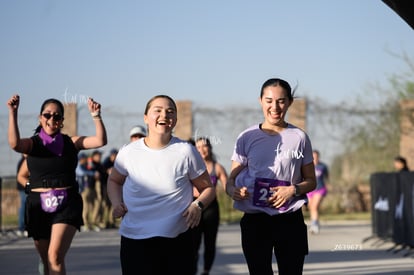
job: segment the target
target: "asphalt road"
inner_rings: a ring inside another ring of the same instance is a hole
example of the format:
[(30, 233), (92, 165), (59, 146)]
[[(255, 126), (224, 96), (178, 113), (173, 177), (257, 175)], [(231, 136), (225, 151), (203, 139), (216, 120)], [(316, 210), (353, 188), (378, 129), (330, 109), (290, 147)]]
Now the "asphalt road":
[[(371, 225), (367, 222), (343, 222), (322, 223), (320, 234), (316, 235), (309, 235), (310, 254), (306, 258), (304, 269), (304, 275), (319, 274), (365, 274), (388, 275), (395, 274), (399, 275), (414, 274), (414, 259), (410, 251), (394, 249), (393, 244), (373, 238), (369, 239), (371, 232)], [(79, 275), (115, 275), (120, 274), (119, 251), (119, 237), (117, 229), (98, 232), (85, 232), (77, 233), (66, 258), (67, 273)], [(38, 257), (31, 239), (17, 237), (11, 232), (3, 232), (0, 238), (0, 274), (8, 275), (17, 274), (21, 275), (38, 274)], [(240, 230), (237, 224), (232, 225), (221, 225), (218, 237), (216, 261), (210, 274), (215, 275), (238, 274), (249, 274), (242, 253), (240, 243)], [(277, 274), (277, 267), (274, 263), (275, 274)]]

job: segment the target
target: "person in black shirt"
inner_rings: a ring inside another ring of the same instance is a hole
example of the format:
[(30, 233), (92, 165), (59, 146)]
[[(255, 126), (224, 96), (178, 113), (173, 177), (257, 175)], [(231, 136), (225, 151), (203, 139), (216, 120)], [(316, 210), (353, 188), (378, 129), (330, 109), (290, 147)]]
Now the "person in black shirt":
[(39, 124), (33, 136), (28, 138), (21, 138), (18, 125), (18, 110), (20, 102), (20, 95), (13, 95), (7, 102), (9, 113), (8, 138), (9, 145), (14, 151), (28, 155), (27, 160), (27, 165), (30, 176), (30, 189), (26, 201), (26, 228), (28, 232), (28, 236), (33, 238), (35, 246), (42, 260), (45, 274), (66, 274), (65, 257), (75, 234), (82, 224), (82, 199), (80, 195), (75, 172), (78, 160), (78, 151), (85, 149), (99, 148), (107, 143), (106, 131), (100, 115), (101, 105), (89, 97), (87, 104), (95, 125), (95, 136), (69, 136), (61, 133), (64, 119), (64, 106), (59, 100), (51, 98), (44, 101), (41, 107), (38, 117)]

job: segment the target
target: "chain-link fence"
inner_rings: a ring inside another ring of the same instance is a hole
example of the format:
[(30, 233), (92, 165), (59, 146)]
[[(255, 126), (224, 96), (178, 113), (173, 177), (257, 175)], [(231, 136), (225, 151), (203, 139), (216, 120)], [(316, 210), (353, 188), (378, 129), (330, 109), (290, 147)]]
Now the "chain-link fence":
[[(258, 103), (253, 106), (241, 106), (231, 105), (219, 107), (209, 107), (196, 104), (192, 105), (193, 119), (193, 139), (202, 136), (208, 136), (213, 146), (213, 150), (219, 162), (230, 172), (231, 156), (236, 138), (243, 130), (252, 125), (263, 122), (263, 113)], [(354, 127), (366, 121), (363, 117), (378, 115), (378, 111), (362, 110), (341, 104), (329, 104), (316, 99), (307, 101), (306, 130), (312, 142), (313, 148), (319, 150), (324, 161), (330, 166), (334, 157), (344, 153), (344, 139)], [(143, 108), (135, 111), (127, 111), (119, 107), (105, 107), (101, 113), (108, 133), (108, 144), (101, 149), (105, 158), (113, 148), (118, 149), (129, 142), (129, 131), (133, 126), (138, 124), (143, 125)], [(16, 166), (20, 155), (9, 148), (7, 138), (8, 116), (0, 116), (0, 126), (3, 131), (3, 137), (0, 141), (0, 177), (14, 178), (16, 172)], [(336, 189), (326, 201), (325, 206), (334, 212), (349, 208), (345, 203), (355, 205), (355, 200), (350, 201), (353, 194), (360, 194), (360, 192), (352, 192), (352, 186), (340, 186), (338, 182), (332, 182)], [(78, 127), (77, 131), (79, 135), (93, 135), (95, 130), (93, 121), (85, 105), (81, 105), (78, 109)], [(224, 194), (223, 190), (219, 190), (218, 196), (221, 207), (222, 221), (228, 221), (237, 220), (241, 214), (232, 208), (232, 200)], [(38, 114), (19, 114), (19, 127), (22, 137), (30, 137), (38, 124)]]
[[(252, 125), (263, 121), (263, 115), (259, 104), (252, 107), (231, 105), (217, 108), (193, 104), (193, 138), (195, 139), (200, 136), (205, 136), (209, 137), (218, 160), (225, 168), (229, 169), (231, 156), (235, 140), (240, 132)], [(324, 109), (323, 111), (312, 102), (309, 102), (307, 121), (307, 131), (312, 141), (313, 147), (321, 152), (322, 157), (328, 162), (335, 155), (341, 152), (340, 139), (344, 126), (332, 122), (333, 116)], [(105, 155), (113, 148), (120, 148), (129, 141), (129, 131), (134, 125), (139, 124), (143, 125), (143, 110), (129, 111), (124, 110), (120, 107), (108, 107), (103, 110), (102, 115), (108, 133), (108, 144), (101, 149)], [(0, 116), (0, 126), (4, 135), (0, 140), (0, 176), (10, 176), (15, 174), (16, 165), (20, 155), (9, 148), (7, 138), (8, 116)], [(94, 125), (86, 106), (82, 105), (78, 110), (78, 135), (90, 135), (95, 133)], [(22, 137), (30, 137), (38, 124), (38, 114), (19, 114), (19, 127)]]

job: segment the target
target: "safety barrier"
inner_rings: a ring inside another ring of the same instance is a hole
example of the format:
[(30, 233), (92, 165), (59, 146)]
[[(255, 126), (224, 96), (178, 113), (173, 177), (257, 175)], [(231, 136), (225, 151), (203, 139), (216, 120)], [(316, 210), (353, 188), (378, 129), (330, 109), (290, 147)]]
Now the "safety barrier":
[(371, 187), (372, 217), (372, 232), (373, 236), (386, 240), (390, 240), (396, 244), (405, 246), (414, 247), (414, 172), (401, 172), (397, 173), (376, 173), (371, 175), (370, 182)]

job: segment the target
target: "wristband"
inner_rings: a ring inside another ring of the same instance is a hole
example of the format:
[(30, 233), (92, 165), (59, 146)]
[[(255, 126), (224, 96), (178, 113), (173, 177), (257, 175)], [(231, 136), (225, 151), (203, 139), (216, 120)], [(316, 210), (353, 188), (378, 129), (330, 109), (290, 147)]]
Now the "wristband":
[(296, 197), (301, 195), (300, 192), (298, 184), (295, 184), (294, 187), (295, 187), (295, 191), (294, 196), (296, 196)]
[(28, 194), (29, 194), (31, 190), (30, 183), (31, 182), (27, 182), (25, 186), (25, 193)]
[(91, 116), (95, 118), (95, 117), (99, 117), (100, 115), (100, 111), (94, 111), (96, 112), (91, 112)]

